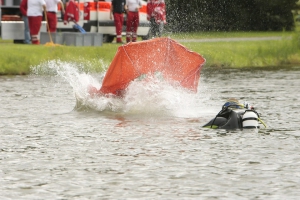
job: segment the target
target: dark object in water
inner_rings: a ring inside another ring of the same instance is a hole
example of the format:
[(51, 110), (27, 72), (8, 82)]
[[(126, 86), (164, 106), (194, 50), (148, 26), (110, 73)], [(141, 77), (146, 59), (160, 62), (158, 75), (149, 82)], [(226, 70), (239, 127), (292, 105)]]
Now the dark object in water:
[(266, 126), (259, 117), (260, 117), (253, 107), (250, 107), (246, 102), (244, 105), (240, 104), (236, 101), (230, 101), (232, 102), (227, 102), (222, 106), (222, 110), (209, 122), (202, 127), (217, 129), (260, 129), (259, 122), (265, 126), (266, 128)]

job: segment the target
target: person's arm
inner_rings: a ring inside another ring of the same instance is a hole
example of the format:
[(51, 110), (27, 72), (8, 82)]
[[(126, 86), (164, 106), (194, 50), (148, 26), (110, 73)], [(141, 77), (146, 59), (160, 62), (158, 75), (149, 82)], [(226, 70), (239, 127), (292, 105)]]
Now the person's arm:
[(69, 5), (68, 7), (69, 3), (68, 1), (66, 4), (65, 11), (65, 13), (63, 17), (64, 17), (63, 22), (64, 20), (64, 25), (67, 25), (68, 21), (68, 17), (67, 14), (69, 11)]
[(125, 2), (124, 8), (126, 13), (128, 12), (128, 9), (127, 0)]
[(111, 2), (110, 15), (110, 19), (113, 19), (113, 2)]
[(59, 2), (61, 6), (61, 9), (62, 13), (65, 13), (65, 10), (64, 5), (62, 1)]
[(147, 3), (147, 19), (149, 22), (152, 14), (152, 9), (151, 2), (148, 0)]
[(166, 8), (165, 3), (163, 0), (161, 4), (163, 5), (161, 5), (163, 12), (163, 23), (166, 24), (167, 23), (166, 18)]
[(22, 0), (20, 6), (20, 10), (23, 16), (27, 16), (27, 0)]
[(42, 6), (45, 13), (47, 12), (46, 5), (47, 4), (43, 4), (43, 6)]
[(138, 6), (139, 9), (142, 8), (142, 0), (139, 0), (139, 8)]

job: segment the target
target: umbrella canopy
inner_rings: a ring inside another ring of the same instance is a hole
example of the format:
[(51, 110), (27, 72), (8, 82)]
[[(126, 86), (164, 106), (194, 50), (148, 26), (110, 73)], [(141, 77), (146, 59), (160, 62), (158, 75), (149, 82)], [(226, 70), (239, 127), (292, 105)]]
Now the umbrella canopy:
[(195, 92), (197, 91), (198, 82), (200, 77), (200, 72), (205, 60), (202, 56), (197, 53), (191, 51), (182, 45), (169, 38), (157, 38), (149, 40), (131, 43), (119, 47), (117, 52), (105, 75), (100, 92), (104, 94), (113, 94), (117, 95), (121, 93), (125, 90), (131, 81), (141, 76), (154, 75), (158, 73), (166, 80), (169, 82), (179, 84), (183, 87)]

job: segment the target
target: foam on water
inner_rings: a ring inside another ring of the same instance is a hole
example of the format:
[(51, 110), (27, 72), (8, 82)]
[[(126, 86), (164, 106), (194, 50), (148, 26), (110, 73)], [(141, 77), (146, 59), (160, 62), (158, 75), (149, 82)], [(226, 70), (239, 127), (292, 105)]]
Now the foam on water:
[[(69, 83), (73, 90), (77, 102), (76, 109), (88, 108), (98, 111), (107, 111), (118, 112), (133, 115), (144, 115), (159, 116), (163, 115), (181, 117), (195, 117), (199, 116), (202, 102), (207, 98), (207, 94), (205, 97), (201, 97), (201, 95), (193, 93), (179, 86), (172, 85), (158, 77), (148, 77), (142, 80), (135, 80), (131, 82), (127, 89), (124, 98), (117, 98), (113, 96), (91, 96), (88, 91), (90, 86), (100, 89), (101, 87), (102, 80), (105, 74), (95, 74), (91, 75), (83, 70), (81, 64), (75, 63), (65, 62), (57, 60), (51, 60), (31, 69), (34, 74), (50, 74), (58, 77)], [(101, 66), (104, 68), (107, 66)]]

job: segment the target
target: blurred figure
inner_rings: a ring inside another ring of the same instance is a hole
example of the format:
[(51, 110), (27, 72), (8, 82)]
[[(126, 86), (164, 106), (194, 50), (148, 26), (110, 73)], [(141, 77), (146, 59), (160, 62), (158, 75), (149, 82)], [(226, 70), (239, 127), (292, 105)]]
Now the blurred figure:
[(31, 40), (29, 28), (29, 26), (27, 14), (27, 10), (28, 6), (27, 5), (28, 1), (26, 0), (22, 0), (20, 4), (20, 9), (22, 16), (22, 18), (24, 22), (24, 42), (25, 44), (29, 44), (31, 43), (30, 39)]
[(164, 24), (168, 23), (166, 21), (166, 17), (165, 4), (164, 0), (148, 0), (147, 5), (147, 20), (150, 21), (150, 26), (149, 35), (151, 38), (156, 37), (161, 37), (163, 31), (164, 25)]
[(43, 15), (43, 11), (46, 12), (46, 4), (45, 0), (28, 0), (28, 4), (27, 2), (28, 8), (27, 13), (29, 25), (30, 32), (32, 44), (40, 44), (39, 38), (39, 34), (42, 22)]
[(140, 0), (126, 0), (125, 9), (127, 11), (126, 36), (126, 41), (127, 43), (131, 41), (134, 42), (136, 42), (137, 38), (137, 31), (139, 23), (139, 10), (142, 6), (142, 1)]
[(69, 1), (66, 5), (66, 7), (64, 17), (64, 25), (66, 25), (70, 22), (76, 23), (73, 26), (74, 29), (80, 31), (82, 33), (86, 33), (86, 31), (78, 24), (79, 18), (79, 8), (75, 2), (74, 0), (69, 0)]
[(125, 0), (112, 0), (110, 14), (110, 19), (114, 18), (114, 22), (116, 29), (116, 38), (117, 36), (116, 42), (119, 43), (123, 43), (122, 40), (122, 30), (124, 19), (124, 13), (125, 9), (124, 8), (125, 4)]
[(64, 16), (64, 23), (65, 25), (71, 21), (75, 23), (77, 23), (79, 20), (79, 9), (77, 5), (74, 0), (70, 0), (68, 3), (67, 1), (66, 8)]
[(49, 31), (52, 32), (56, 32), (57, 28), (57, 18), (56, 14), (58, 10), (58, 4), (62, 5), (61, 6), (61, 11), (63, 15), (65, 11), (63, 3), (61, 0), (45, 0), (46, 4), (47, 12), (47, 21), (48, 25), (47, 29), (49, 28), (48, 32)]

